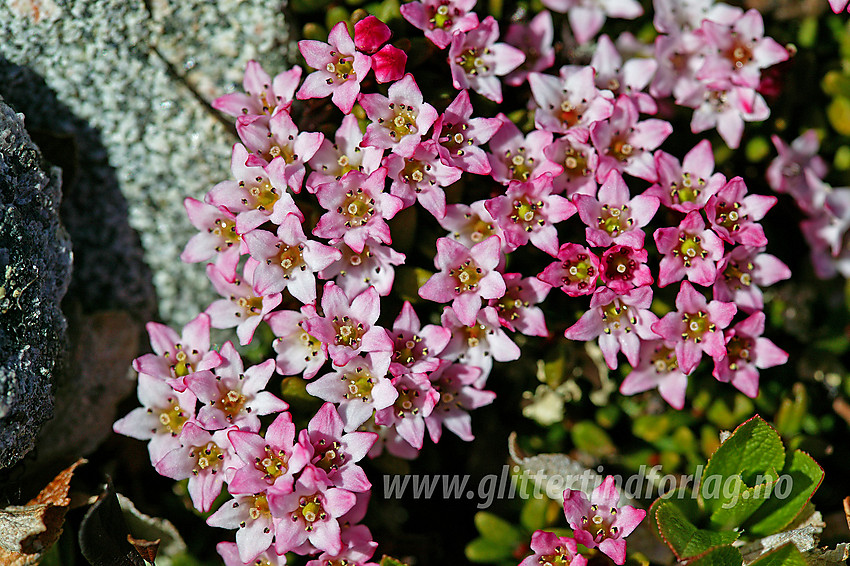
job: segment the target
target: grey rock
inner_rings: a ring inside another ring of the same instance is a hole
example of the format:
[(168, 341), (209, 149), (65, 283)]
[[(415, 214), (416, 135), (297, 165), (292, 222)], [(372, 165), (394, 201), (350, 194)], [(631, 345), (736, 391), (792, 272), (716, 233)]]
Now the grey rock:
[(0, 469), (12, 465), (32, 449), (41, 424), (53, 415), (52, 377), (59, 365), (64, 351), (66, 323), (59, 306), (69, 284), (72, 258), (69, 239), (61, 225), (58, 212), (61, 195), (60, 171), (56, 168), (48, 168), (26, 131), (21, 117), (0, 99)]
[[(184, 324), (216, 298), (201, 266), (183, 264), (178, 257), (194, 231), (181, 204), (186, 196), (201, 198), (215, 183), (229, 177), (229, 153), (236, 139), (229, 124), (211, 109), (208, 102), (241, 83), (242, 70), (249, 59), (256, 59), (273, 74), (286, 68), (289, 37), (283, 12), (284, 0), (258, 3), (251, 0), (11, 0), (0, 4), (0, 55), (15, 65), (25, 66), (43, 78), (60, 102), (101, 134), (109, 163), (113, 166), (128, 208), (129, 225), (140, 234), (145, 260), (152, 269), (161, 319), (172, 324)], [(51, 108), (42, 105), (26, 115), (51, 114)], [(6, 80), (0, 67), (0, 94), (6, 86)]]

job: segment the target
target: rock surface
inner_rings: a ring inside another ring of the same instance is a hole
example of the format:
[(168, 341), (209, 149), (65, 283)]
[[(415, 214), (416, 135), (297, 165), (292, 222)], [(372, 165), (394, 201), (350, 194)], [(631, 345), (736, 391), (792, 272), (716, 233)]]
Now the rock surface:
[[(289, 37), (282, 8), (283, 0), (259, 3), (249, 0), (12, 0), (0, 3), (0, 57), (15, 65), (0, 65), (0, 94), (7, 95), (9, 76), (23, 66), (41, 76), (60, 102), (99, 133), (127, 204), (129, 223), (140, 235), (146, 263), (152, 268), (161, 319), (172, 324), (185, 324), (215, 298), (201, 266), (183, 264), (178, 256), (195, 230), (189, 223), (181, 202), (188, 195), (199, 199), (217, 182), (229, 176), (229, 151), (236, 138), (227, 122), (209, 108), (209, 101), (240, 84), (246, 61), (256, 59), (273, 73), (285, 68)], [(28, 121), (52, 114), (52, 107), (29, 99)], [(106, 271), (115, 269), (108, 264), (99, 267)]]
[(70, 281), (72, 257), (69, 238), (60, 223), (58, 211), (61, 197), (61, 182), (58, 168), (49, 168), (25, 130), (22, 118), (0, 99), (0, 469), (12, 465), (32, 449), (41, 424), (53, 415), (52, 379), (64, 353), (66, 322), (59, 307)]

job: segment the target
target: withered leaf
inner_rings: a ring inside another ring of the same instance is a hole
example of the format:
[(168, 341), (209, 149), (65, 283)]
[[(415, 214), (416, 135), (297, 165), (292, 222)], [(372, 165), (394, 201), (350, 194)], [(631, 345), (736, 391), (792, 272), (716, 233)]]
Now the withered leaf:
[(87, 461), (80, 459), (59, 474), (35, 497), (24, 506), (10, 506), (0, 511), (0, 566), (25, 566), (38, 563), (40, 558), (58, 539), (62, 532), (62, 527), (70, 501), (68, 494), (70, 483), (76, 468)]
[(127, 537), (128, 542), (133, 545), (133, 546), (146, 562), (153, 564), (157, 555), (160, 543), (160, 539), (152, 541), (141, 539), (135, 539), (129, 533)]
[(843, 500), (843, 507), (849, 530), (850, 528), (850, 495)]
[(129, 532), (111, 480), (108, 480), (104, 491), (86, 513), (80, 526), (79, 539), (80, 548), (83, 555), (93, 566), (145, 566), (143, 558), (128, 540)]

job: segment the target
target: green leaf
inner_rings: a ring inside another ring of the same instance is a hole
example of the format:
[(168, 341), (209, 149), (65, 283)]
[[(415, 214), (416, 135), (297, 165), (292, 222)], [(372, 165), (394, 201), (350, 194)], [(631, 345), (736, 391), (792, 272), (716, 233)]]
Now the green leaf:
[(674, 500), (661, 500), (652, 506), (655, 508), (655, 518), (662, 538), (680, 560), (699, 556), (716, 547), (730, 544), (738, 539), (739, 533), (731, 531), (716, 532), (697, 528), (677, 505)]
[(693, 562), (689, 562), (689, 566), (741, 566), (743, 559), (741, 553), (736, 548), (727, 545), (713, 549)]
[[(774, 483), (770, 481), (751, 487), (746, 485), (739, 475), (726, 479), (723, 492), (718, 502), (719, 504), (711, 515), (710, 520), (712, 527), (721, 530), (737, 527), (745, 521), (769, 499)], [(773, 475), (772, 479), (777, 476)]]
[(399, 560), (389, 556), (383, 555), (380, 561), (379, 566), (408, 566), (407, 564)]
[(547, 525), (546, 512), (550, 502), (549, 498), (543, 497), (532, 497), (527, 500), (521, 509), (520, 518), (520, 524), (526, 531), (531, 532), (542, 529)]
[(758, 509), (749, 520), (745, 528), (751, 536), (766, 536), (778, 532), (788, 525), (800, 512), (805, 506), (822, 481), (824, 475), (824, 471), (811, 456), (797, 449), (789, 458), (789, 462), (782, 472), (774, 487), (770, 500)]
[(795, 435), (799, 433), (802, 427), (803, 420), (807, 413), (808, 405), (808, 397), (804, 384), (797, 382), (792, 388), (791, 394), (784, 397), (775, 418), (775, 424), (778, 431), (782, 436), (787, 438)]
[(833, 128), (839, 133), (846, 136), (850, 136), (850, 99), (840, 96), (833, 99), (827, 108), (827, 116)]
[(806, 560), (800, 551), (790, 542), (779, 548), (761, 557), (750, 565), (753, 566), (807, 566)]
[(523, 536), (519, 529), (510, 523), (499, 517), (491, 513), (480, 511), (474, 516), (474, 522), (477, 529), (483, 538), (493, 543), (498, 543), (512, 548), (522, 540)]
[(589, 421), (580, 421), (574, 425), (571, 431), (572, 440), (576, 448), (594, 456), (599, 457), (613, 454), (616, 449), (609, 435), (600, 427), (594, 423)]
[[(715, 452), (708, 462), (701, 481), (703, 494), (710, 493), (709, 482), (718, 481), (724, 482), (732, 476), (739, 475), (746, 481), (751, 478), (759, 475), (766, 476), (770, 471), (782, 469), (785, 456), (785, 449), (777, 432), (759, 416), (755, 416), (738, 427), (733, 433)], [(719, 499), (710, 496), (705, 498), (707, 512), (711, 513), (721, 504)], [(750, 484), (761, 483), (761, 481), (751, 482)]]
[(465, 555), (469, 561), (479, 563), (491, 563), (498, 562), (504, 559), (512, 556), (512, 549), (511, 547), (495, 543), (491, 540), (480, 537), (471, 541), (465, 548)]

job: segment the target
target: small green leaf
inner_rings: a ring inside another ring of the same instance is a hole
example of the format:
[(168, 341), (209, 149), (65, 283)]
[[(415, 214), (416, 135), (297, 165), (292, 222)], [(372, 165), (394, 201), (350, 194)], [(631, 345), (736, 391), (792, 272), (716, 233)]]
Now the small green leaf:
[(722, 494), (710, 518), (711, 526), (719, 530), (729, 529), (739, 526), (767, 501), (772, 491), (774, 482), (770, 481), (751, 487), (746, 485), (740, 476), (733, 476), (726, 480)]
[(782, 436), (787, 438), (795, 435), (799, 433), (802, 427), (803, 420), (807, 413), (808, 405), (808, 397), (804, 384), (797, 382), (792, 388), (791, 394), (784, 397), (778, 410), (775, 419), (776, 428)]
[(804, 19), (798, 30), (797, 42), (799, 43), (800, 47), (806, 48), (810, 48), (814, 46), (818, 35), (818, 22), (817, 18), (811, 16)]
[(519, 529), (510, 523), (499, 517), (491, 513), (481, 511), (475, 514), (474, 521), (475, 525), (482, 537), (493, 543), (498, 543), (512, 548), (518, 544), (522, 540), (523, 536)]
[(745, 527), (749, 534), (755, 536), (766, 536), (778, 532), (789, 524), (800, 512), (805, 506), (822, 481), (824, 475), (824, 471), (811, 456), (797, 449), (789, 458), (788, 464), (783, 470), (773, 489), (770, 500), (758, 509), (750, 519)]
[(716, 547), (730, 544), (738, 539), (739, 533), (731, 531), (724, 531), (718, 532), (699, 529), (690, 521), (674, 500), (661, 500), (653, 505), (658, 528), (662, 538), (680, 560), (699, 556)]
[(827, 116), (833, 128), (839, 133), (846, 136), (850, 136), (850, 99), (840, 96), (833, 99), (827, 108)]
[(743, 559), (741, 553), (736, 548), (727, 545), (713, 549), (693, 562), (689, 562), (689, 566), (741, 566)]
[(547, 525), (546, 514), (550, 501), (547, 497), (532, 497), (527, 500), (521, 509), (520, 518), (520, 524), (526, 531), (531, 532), (541, 529)]
[(761, 557), (750, 565), (752, 566), (807, 566), (807, 561), (794, 544), (789, 542), (780, 548)]
[(389, 556), (383, 555), (380, 561), (379, 566), (408, 566), (407, 564), (399, 560)]
[[(708, 462), (702, 478), (702, 484), (705, 488), (709, 481), (724, 481), (731, 476), (740, 475), (744, 478), (760, 475), (765, 476), (772, 470), (782, 469), (784, 464), (785, 450), (778, 433), (759, 416), (755, 416), (738, 427), (728, 439), (717, 449)], [(709, 514), (719, 506), (718, 499), (706, 498), (706, 507)]]
[(599, 457), (610, 455), (614, 453), (616, 449), (609, 435), (599, 426), (589, 421), (580, 421), (574, 425), (571, 431), (572, 440), (576, 448), (594, 456)]
[(766, 138), (759, 136), (750, 140), (745, 147), (745, 154), (749, 162), (759, 162), (765, 159), (770, 153), (771, 147)]
[(508, 546), (497, 544), (490, 540), (480, 537), (471, 541), (465, 548), (465, 555), (469, 561), (479, 563), (495, 563), (512, 556), (512, 548)]

